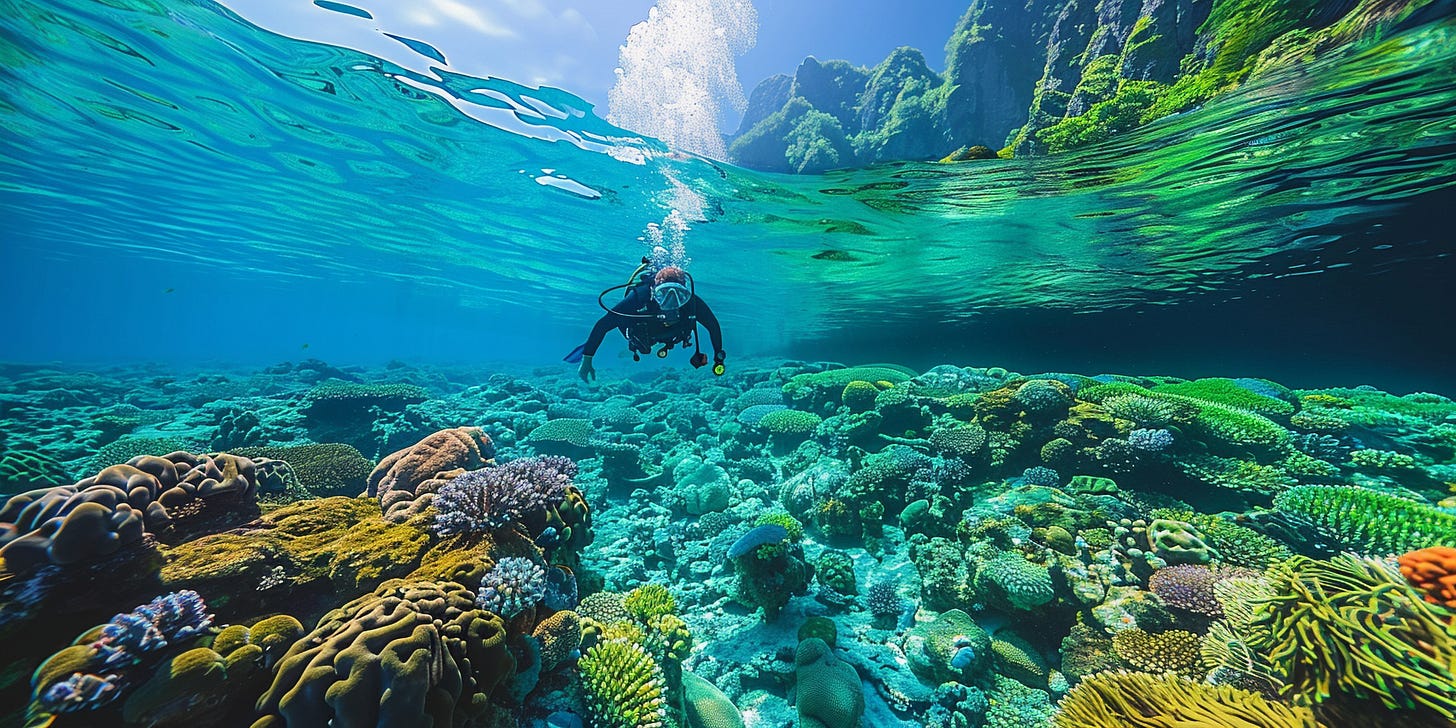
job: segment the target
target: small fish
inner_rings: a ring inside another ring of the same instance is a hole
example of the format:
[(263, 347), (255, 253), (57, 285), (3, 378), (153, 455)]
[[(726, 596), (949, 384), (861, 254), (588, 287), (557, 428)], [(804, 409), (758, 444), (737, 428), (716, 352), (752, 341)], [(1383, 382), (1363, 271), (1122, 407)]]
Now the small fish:
[(164, 290), (164, 294), (169, 294), (173, 293), (176, 289), (168, 287)]
[(309, 343), (306, 343), (302, 344), (301, 349), (308, 349), (310, 345)]

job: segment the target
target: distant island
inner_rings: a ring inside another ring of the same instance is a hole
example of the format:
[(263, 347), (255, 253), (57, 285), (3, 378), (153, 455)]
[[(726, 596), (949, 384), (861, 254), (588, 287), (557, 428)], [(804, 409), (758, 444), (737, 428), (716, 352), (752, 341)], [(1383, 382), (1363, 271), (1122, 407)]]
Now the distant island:
[(779, 74), (762, 81), (753, 89), (740, 128), (729, 139), (729, 161), (763, 171), (809, 173), (888, 161), (974, 159), (1055, 153), (1098, 141), (1192, 107), (1273, 69), (1309, 60), (1333, 48), (1383, 36), (1396, 25), (1420, 21), (1433, 0), (974, 0), (957, 24), (946, 45), (946, 72), (933, 72), (919, 49), (901, 46), (874, 68), (857, 67), (845, 61), (806, 58), (792, 76)]

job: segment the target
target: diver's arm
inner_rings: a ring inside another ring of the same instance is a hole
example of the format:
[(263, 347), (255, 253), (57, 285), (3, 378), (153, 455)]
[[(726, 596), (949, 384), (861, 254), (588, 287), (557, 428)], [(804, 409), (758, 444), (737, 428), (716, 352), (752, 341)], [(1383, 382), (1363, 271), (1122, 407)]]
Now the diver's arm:
[(631, 292), (598, 320), (584, 345), (583, 356), (589, 357), (594, 356), (606, 336), (612, 329), (631, 325), (634, 320), (630, 315), (643, 308), (645, 304), (645, 286)]
[(696, 319), (707, 329), (715, 355), (715, 360), (722, 361), (723, 345), (721, 327), (716, 317), (706, 303), (701, 297), (695, 297), (696, 307)]

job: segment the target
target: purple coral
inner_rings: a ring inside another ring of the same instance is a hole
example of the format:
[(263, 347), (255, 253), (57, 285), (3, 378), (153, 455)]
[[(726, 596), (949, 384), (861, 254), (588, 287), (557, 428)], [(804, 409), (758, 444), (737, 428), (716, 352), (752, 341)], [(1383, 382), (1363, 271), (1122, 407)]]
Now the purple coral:
[(96, 709), (110, 702), (119, 696), (120, 675), (112, 674), (101, 676), (87, 673), (75, 672), (67, 680), (55, 683), (42, 694), (39, 701), (45, 711), (53, 713), (71, 712)]
[(110, 622), (102, 628), (99, 638), (92, 645), (107, 667), (115, 667), (133, 663), (139, 660), (141, 654), (165, 647), (171, 641), (189, 638), (200, 633), (212, 624), (213, 616), (207, 613), (205, 604), (197, 591), (183, 590), (158, 597), (147, 604), (139, 606), (131, 612), (115, 615)]
[(566, 490), (577, 473), (577, 465), (566, 457), (546, 456), (515, 460), (499, 466), (470, 471), (457, 476), (440, 489), (433, 502), (437, 510), (434, 530), (440, 534), (482, 532), (494, 530), (512, 522), (518, 522), (560, 505), (566, 498)]
[(1127, 442), (1135, 449), (1152, 452), (1160, 452), (1173, 444), (1174, 440), (1172, 433), (1165, 429), (1148, 429), (1144, 428), (1131, 431), (1127, 437)]
[(496, 562), (495, 566), (484, 575), (476, 600), (477, 606), (509, 619), (541, 601), (546, 595), (548, 584), (546, 571), (541, 565), (526, 557), (505, 557)]

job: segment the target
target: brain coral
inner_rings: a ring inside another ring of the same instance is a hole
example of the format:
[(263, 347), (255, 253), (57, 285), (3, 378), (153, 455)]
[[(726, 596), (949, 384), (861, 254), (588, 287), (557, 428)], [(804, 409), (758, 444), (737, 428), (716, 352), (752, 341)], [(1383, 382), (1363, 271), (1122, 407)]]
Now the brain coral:
[(442, 474), (485, 467), (494, 456), (494, 447), (490, 438), (480, 428), (463, 427), (438, 431), (424, 438), (414, 445), (385, 456), (369, 475), (366, 483), (368, 496), (379, 498), (382, 512), (387, 520), (402, 523), (429, 504), (438, 488), (443, 485)]
[(30, 491), (11, 497), (0, 511), (0, 556), (11, 571), (23, 571), (46, 564), (70, 564), (102, 558), (139, 541), (149, 532), (166, 542), (175, 542), (206, 526), (244, 522), (256, 515), (257, 471), (252, 460), (224, 453), (205, 457), (176, 451), (165, 457), (140, 456), (125, 464), (112, 466), (75, 484)]
[(789, 701), (797, 705), (800, 728), (827, 728), (859, 725), (865, 708), (862, 682), (854, 667), (839, 659), (822, 639), (810, 638), (799, 643), (795, 656), (795, 668), (796, 682)]
[(1021, 610), (1033, 609), (1048, 603), (1055, 597), (1054, 587), (1047, 568), (1031, 562), (1018, 553), (1008, 551), (984, 563), (975, 575), (974, 584), (977, 590), (995, 602), (1012, 609)]
[(499, 616), (476, 607), (473, 595), (463, 586), (450, 582), (390, 580), (374, 591), (324, 615), (314, 630), (290, 648), (277, 667), (272, 685), (259, 699), (256, 710), (265, 715), (254, 726), (301, 725), (449, 726), (469, 723), (485, 709), (496, 686), (509, 683), (516, 665), (506, 646), (506, 630)]

